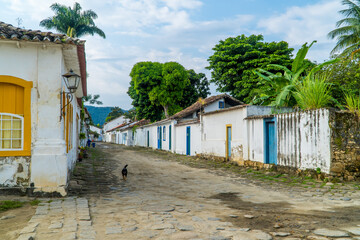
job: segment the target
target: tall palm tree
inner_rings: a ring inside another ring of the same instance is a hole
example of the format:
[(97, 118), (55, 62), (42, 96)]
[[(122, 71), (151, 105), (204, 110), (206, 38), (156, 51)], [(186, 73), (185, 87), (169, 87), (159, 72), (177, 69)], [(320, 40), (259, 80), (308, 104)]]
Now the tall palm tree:
[(332, 55), (342, 50), (341, 56), (348, 56), (360, 51), (360, 0), (343, 0), (341, 4), (348, 6), (348, 9), (343, 9), (338, 12), (346, 17), (340, 20), (336, 24), (337, 28), (332, 31), (328, 33), (328, 37), (332, 39), (336, 38), (338, 40), (335, 47), (331, 52)]
[(97, 34), (102, 37), (106, 39), (105, 33), (95, 25), (94, 21), (97, 17), (97, 14), (91, 10), (81, 11), (81, 7), (79, 3), (76, 2), (72, 8), (67, 6), (56, 3), (52, 4), (50, 7), (55, 13), (54, 17), (50, 17), (41, 21), (39, 25), (49, 29), (55, 29), (61, 33), (68, 35), (70, 37), (80, 37), (88, 34), (92, 35)]

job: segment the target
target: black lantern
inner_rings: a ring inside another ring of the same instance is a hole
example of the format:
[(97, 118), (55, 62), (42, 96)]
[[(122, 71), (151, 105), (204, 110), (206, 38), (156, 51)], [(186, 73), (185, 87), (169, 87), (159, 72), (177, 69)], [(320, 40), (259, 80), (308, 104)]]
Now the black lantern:
[(63, 102), (63, 97), (60, 97), (61, 106), (60, 115), (60, 121), (61, 121), (63, 114), (65, 117), (66, 112), (65, 111), (66, 106), (70, 104), (73, 98), (73, 93), (75, 93), (79, 85), (80, 81), (80, 76), (74, 73), (72, 69), (69, 69), (71, 70), (67, 73), (62, 75), (63, 78), (69, 92), (65, 92), (61, 91), (60, 93), (61, 95), (65, 93), (66, 93), (67, 103)]
[(70, 69), (70, 71), (62, 76), (64, 79), (66, 85), (70, 93), (75, 93), (79, 85), (80, 81), (80, 76), (74, 73), (72, 69)]

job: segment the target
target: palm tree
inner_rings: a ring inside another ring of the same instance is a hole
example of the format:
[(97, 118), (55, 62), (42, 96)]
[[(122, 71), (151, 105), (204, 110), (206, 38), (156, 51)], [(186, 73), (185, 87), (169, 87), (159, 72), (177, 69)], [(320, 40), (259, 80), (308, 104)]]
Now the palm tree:
[(70, 37), (80, 37), (88, 34), (92, 35), (97, 34), (102, 37), (106, 39), (105, 33), (95, 25), (94, 21), (97, 17), (97, 15), (94, 11), (90, 10), (80, 12), (82, 8), (81, 8), (80, 4), (76, 2), (72, 8), (67, 6), (56, 3), (52, 4), (50, 7), (55, 13), (54, 17), (50, 17), (41, 21), (39, 25), (49, 29), (55, 29), (61, 33), (65, 34)]
[(328, 37), (332, 39), (336, 38), (337, 40), (336, 46), (334, 48), (331, 52), (332, 55), (342, 50), (344, 51), (340, 55), (347, 56), (352, 55), (360, 50), (360, 0), (343, 0), (341, 4), (348, 6), (348, 9), (344, 9), (338, 12), (346, 17), (340, 20), (336, 24), (337, 28), (332, 31), (328, 33)]

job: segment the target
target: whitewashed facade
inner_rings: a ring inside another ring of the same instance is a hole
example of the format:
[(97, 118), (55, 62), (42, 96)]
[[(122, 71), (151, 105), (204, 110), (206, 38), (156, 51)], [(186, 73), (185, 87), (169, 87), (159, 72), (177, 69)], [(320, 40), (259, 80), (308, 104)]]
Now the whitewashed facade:
[[(77, 158), (77, 149), (79, 142), (80, 123), (79, 119), (81, 110), (77, 100), (86, 94), (86, 69), (84, 51), (84, 42), (68, 38), (64, 35), (49, 35), (41, 33), (34, 34), (31, 30), (17, 29), (0, 21), (0, 32), (9, 38), (0, 38), (0, 55), (5, 57), (0, 58), (0, 92), (10, 86), (24, 86), (24, 98), (25, 106), (23, 136), (23, 151), (7, 151), (0, 148), (0, 187), (14, 187), (24, 189), (34, 184), (35, 192), (55, 192), (65, 195), (70, 174)], [(61, 75), (67, 73), (70, 69), (82, 76), (80, 85), (68, 106), (64, 108), (66, 100), (61, 96), (61, 91), (68, 91)], [(8, 114), (6, 107), (0, 106), (0, 114)], [(0, 105), (3, 97), (10, 101), (6, 95), (0, 95)], [(27, 116), (26, 109), (30, 110)], [(26, 138), (27, 132), (31, 134)], [(15, 34), (10, 37), (9, 33)], [(28, 143), (29, 148), (25, 149)], [(30, 121), (28, 126), (25, 124)]]

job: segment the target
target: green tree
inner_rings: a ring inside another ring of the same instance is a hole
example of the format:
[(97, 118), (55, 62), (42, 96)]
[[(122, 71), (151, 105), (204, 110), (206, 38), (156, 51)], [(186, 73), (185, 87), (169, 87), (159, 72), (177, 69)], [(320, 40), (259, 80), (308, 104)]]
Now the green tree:
[(150, 101), (149, 96), (149, 92), (157, 85), (161, 84), (162, 78), (162, 64), (155, 62), (137, 62), (133, 67), (130, 74), (131, 80), (129, 89), (127, 93), (133, 99), (132, 104), (136, 110), (136, 119), (148, 119), (152, 121), (160, 120), (162, 116), (163, 112), (162, 107), (155, 105)]
[(328, 33), (328, 37), (332, 39), (336, 38), (337, 42), (334, 48), (331, 52), (332, 55), (338, 52), (342, 51), (341, 55), (348, 56), (358, 51), (359, 51), (360, 37), (360, 0), (342, 0), (342, 4), (349, 8), (338, 11), (346, 18), (337, 21), (336, 26), (337, 28)]
[(184, 89), (190, 84), (187, 71), (181, 64), (174, 62), (168, 62), (163, 64), (162, 69), (162, 80), (160, 84), (155, 86), (149, 93), (149, 99), (153, 104), (162, 106), (164, 110), (165, 117), (167, 118), (181, 109), (179, 103), (183, 96)]
[(356, 55), (354, 59), (348, 58), (342, 58), (337, 62), (333, 64), (325, 66), (321, 71), (321, 73), (326, 75), (329, 83), (332, 85), (332, 94), (335, 99), (341, 104), (345, 104), (345, 100), (344, 93), (350, 94), (351, 95), (359, 93), (360, 85), (360, 70), (359, 66), (360, 60)]
[(131, 121), (135, 121), (137, 120), (136, 115), (136, 109), (134, 108), (126, 112), (124, 112), (124, 117), (130, 120)]
[(84, 104), (86, 104), (87, 103), (92, 105), (96, 104), (97, 105), (101, 105), (103, 104), (102, 101), (98, 100), (100, 97), (100, 95), (94, 95), (88, 94), (90, 95), (84, 96), (82, 98)]
[(112, 107), (112, 110), (108, 115), (105, 120), (105, 122), (108, 122), (114, 119), (123, 115), (124, 113), (122, 109), (118, 107), (114, 107), (113, 109)]
[(204, 73), (197, 73), (192, 69), (188, 70), (187, 70), (190, 83), (185, 89), (183, 92), (183, 96), (181, 102), (180, 100), (179, 105), (183, 108), (185, 108), (191, 105), (197, 101), (200, 97), (204, 99), (210, 94), (209, 83), (208, 79)]
[(208, 58), (209, 65), (207, 69), (211, 70), (212, 77), (211, 82), (214, 82), (217, 86), (217, 90), (221, 92), (228, 92), (233, 96), (246, 103), (250, 103), (253, 98), (256, 94), (256, 89), (260, 87), (258, 84), (260, 78), (252, 71), (258, 68), (261, 68), (270, 72), (275, 73), (280, 71), (269, 64), (276, 64), (288, 67), (290, 67), (292, 62), (291, 58), (293, 49), (288, 47), (288, 43), (283, 41), (279, 42), (274, 42), (268, 43), (263, 41), (264, 39), (262, 35), (252, 35), (248, 37), (242, 35), (240, 36), (227, 38), (225, 41), (222, 40), (213, 48), (214, 54)]
[(50, 7), (55, 13), (54, 17), (50, 17), (41, 21), (39, 25), (49, 29), (55, 29), (59, 32), (65, 34), (70, 37), (80, 37), (88, 34), (92, 35), (96, 34), (106, 39), (105, 33), (95, 25), (94, 21), (97, 17), (97, 14), (91, 10), (81, 11), (81, 7), (79, 3), (75, 2), (73, 8), (63, 5), (56, 3), (52, 4)]

